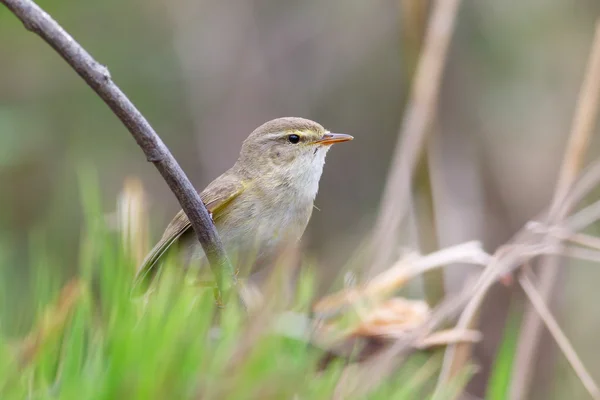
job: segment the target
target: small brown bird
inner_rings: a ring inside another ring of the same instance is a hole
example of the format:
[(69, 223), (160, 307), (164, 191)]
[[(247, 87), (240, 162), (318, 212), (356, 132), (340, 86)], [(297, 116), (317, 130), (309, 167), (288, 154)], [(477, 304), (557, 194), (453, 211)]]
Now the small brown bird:
[[(244, 142), (238, 159), (234, 166), (208, 185), (200, 197), (211, 214), (229, 257), (237, 268), (246, 271), (256, 268), (257, 260), (264, 260), (275, 254), (287, 241), (297, 242), (303, 234), (311, 216), (315, 199), (327, 152), (332, 144), (352, 140), (351, 135), (331, 133), (315, 122), (301, 118), (288, 117), (269, 121), (254, 130)], [(147, 256), (138, 270), (136, 282), (146, 281), (154, 275), (160, 262), (167, 253), (176, 248), (179, 252), (181, 263), (185, 267), (206, 262), (204, 252), (193, 231), (186, 215), (181, 210), (169, 224), (160, 240)]]

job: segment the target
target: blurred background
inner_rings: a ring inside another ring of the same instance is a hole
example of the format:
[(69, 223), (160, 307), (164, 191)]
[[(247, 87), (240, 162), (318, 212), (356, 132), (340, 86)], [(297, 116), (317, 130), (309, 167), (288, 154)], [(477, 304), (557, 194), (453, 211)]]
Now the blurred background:
[[(201, 189), (235, 162), (242, 141), (257, 125), (279, 116), (301, 116), (318, 121), (331, 131), (353, 134), (355, 142), (337, 147), (329, 154), (314, 213), (305, 238), (307, 253), (316, 259), (323, 273), (324, 285), (346, 265), (354, 249), (368, 235), (374, 223), (407, 98), (415, 57), (410, 24), (421, 24), (408, 0), (330, 1), (219, 0), (42, 0), (38, 2), (100, 62), (108, 66), (113, 78), (154, 126), (197, 188)], [(600, 3), (594, 0), (479, 1), (465, 0), (461, 7), (444, 76), (433, 155), (432, 174), (440, 246), (480, 239), (490, 253), (549, 203), (585, 67)], [(60, 267), (55, 273), (63, 278), (76, 271), (82, 219), (78, 171), (91, 167), (98, 175), (104, 210), (114, 211), (118, 194), (127, 176), (140, 177), (149, 196), (153, 239), (157, 237), (179, 207), (171, 192), (115, 116), (51, 48), (25, 29), (11, 13), (0, 7), (0, 263), (10, 266), (16, 297), (26, 286), (32, 238), (40, 231), (48, 234), (47, 251)], [(589, 304), (596, 303), (600, 272), (593, 264), (570, 267), (561, 279), (560, 322), (596, 379), (600, 381), (600, 359), (596, 356), (600, 329), (600, 314), (590, 315)], [(479, 361), (489, 365), (494, 356), (512, 290), (500, 287), (490, 298), (482, 322), (495, 338), (478, 350)], [(583, 393), (581, 384), (557, 354), (551, 397), (543, 385), (531, 396), (562, 398), (567, 393)], [(458, 291), (468, 269), (450, 269), (446, 276), (450, 289)], [(471, 390), (480, 394), (485, 381), (480, 379)], [(588, 154), (598, 156), (598, 140)]]

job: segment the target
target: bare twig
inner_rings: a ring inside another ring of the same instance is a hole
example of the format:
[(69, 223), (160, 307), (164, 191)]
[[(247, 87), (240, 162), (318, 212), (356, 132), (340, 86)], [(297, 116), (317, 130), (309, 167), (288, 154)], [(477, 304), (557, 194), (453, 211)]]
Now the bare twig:
[[(587, 149), (595, 126), (598, 109), (600, 105), (600, 19), (596, 24), (596, 31), (590, 54), (586, 72), (579, 97), (568, 143), (556, 187), (550, 214), (551, 218), (556, 216), (557, 210), (573, 184), (582, 167)], [(563, 215), (569, 212), (563, 211)]]
[[(561, 206), (559, 213), (561, 215), (567, 215), (566, 210), (573, 210), (583, 199), (588, 194), (596, 187), (600, 184), (600, 159), (592, 162), (586, 169), (582, 171), (580, 178), (575, 182)], [(559, 222), (572, 232), (583, 230), (600, 218), (600, 201), (596, 201), (564, 219), (566, 220)], [(547, 222), (553, 223), (551, 220)]]
[[(579, 257), (585, 254), (575, 254), (573, 249), (561, 245), (554, 236), (552, 231), (540, 232), (540, 229), (533, 230), (530, 223), (525, 226), (509, 243), (497, 250), (484, 271), (475, 282), (467, 282), (463, 291), (455, 298), (441, 304), (421, 326), (397, 341), (387, 349), (377, 355), (359, 371), (354, 370), (351, 375), (354, 383), (358, 382), (362, 390), (368, 390), (372, 387), (371, 383), (393, 371), (414, 348), (416, 343), (421, 342), (446, 321), (460, 312), (460, 316), (456, 325), (453, 329), (457, 332), (469, 331), (469, 327), (489, 289), (502, 275), (514, 271), (526, 262), (540, 255), (553, 254)], [(436, 394), (441, 395), (445, 389), (446, 385), (454, 375), (449, 374), (455, 358), (457, 344), (448, 343), (441, 374), (438, 383)], [(465, 364), (461, 364), (463, 372)], [(444, 262), (440, 258), (437, 262)], [(455, 368), (455, 372), (462, 369)]]
[[(426, 148), (422, 155), (415, 179), (415, 193), (419, 200), (415, 205), (416, 217), (420, 250), (426, 252), (431, 252), (439, 249), (439, 220), (435, 205), (431, 163), (435, 153), (432, 150), (432, 142), (439, 133), (439, 128), (436, 123), (438, 116), (433, 116), (434, 120), (432, 121), (426, 145)], [(446, 294), (444, 269), (438, 269), (426, 272), (422, 275), (424, 295), (430, 306), (434, 307), (442, 301)]]
[[(549, 221), (556, 222), (562, 220), (571, 211), (569, 207), (562, 206), (584, 162), (586, 151), (596, 124), (597, 113), (600, 103), (600, 19), (596, 25), (596, 31), (589, 58), (587, 69), (580, 93), (570, 135), (556, 187), (552, 204), (550, 208)], [(536, 362), (536, 355), (539, 344), (542, 327), (540, 317), (534, 308), (527, 308), (521, 328), (521, 336), (518, 343), (511, 385), (511, 398), (516, 399), (528, 398), (528, 390), (532, 376), (532, 364)], [(543, 304), (547, 303), (554, 288), (558, 277), (559, 269), (559, 257), (546, 257), (541, 260), (539, 288)]]
[[(511, 242), (497, 251), (491, 259), (487, 255), (474, 257), (471, 262), (477, 263), (482, 262), (489, 263), (484, 272), (478, 277), (476, 282), (467, 282), (463, 291), (456, 297), (441, 303), (421, 326), (397, 341), (387, 349), (379, 354), (360, 370), (352, 372), (352, 379), (354, 383), (359, 383), (362, 390), (368, 391), (381, 377), (388, 374), (401, 364), (406, 355), (414, 349), (415, 345), (431, 334), (437, 328), (463, 310), (455, 331), (468, 331), (468, 327), (473, 318), (490, 286), (503, 274), (513, 271), (525, 261), (541, 254), (545, 254), (552, 250), (546, 243), (548, 237), (532, 232), (527, 226), (519, 232)], [(454, 356), (456, 344), (450, 344), (446, 353), (442, 372), (439, 382), (438, 389), (443, 390), (445, 383), (450, 381), (448, 371)], [(445, 249), (436, 252), (435, 256), (431, 255), (420, 259), (421, 264), (426, 258), (431, 258), (421, 267), (429, 268), (440, 263), (448, 263), (447, 256), (441, 257), (443, 253), (451, 251), (455, 253), (454, 249)], [(395, 271), (393, 267), (391, 274), (401, 271), (400, 275), (409, 274), (417, 269), (411, 269)], [(378, 276), (389, 278), (388, 271)], [(378, 280), (372, 280), (370, 284), (376, 284)], [(410, 262), (415, 263), (416, 259)]]
[(374, 259), (369, 276), (379, 272), (391, 261), (393, 249), (397, 248), (396, 237), (397, 230), (409, 209), (412, 175), (420, 156), (432, 118), (436, 112), (441, 79), (460, 0), (436, 0), (426, 34), (422, 53), (417, 66), (415, 79), (405, 114), (394, 156), (382, 200), (380, 213), (374, 229), (373, 241)]
[(531, 271), (526, 267), (519, 278), (519, 282), (532, 304), (538, 314), (543, 321), (570, 364), (590, 395), (594, 399), (600, 399), (600, 390), (588, 372), (566, 336), (552, 315), (545, 302), (541, 294), (537, 290), (532, 281)]
[(600, 238), (593, 236), (581, 233), (575, 233), (566, 237), (566, 241), (567, 240), (580, 246), (588, 247), (593, 249), (600, 250)]
[(482, 337), (480, 332), (473, 330), (461, 330), (450, 329), (436, 332), (425, 338), (420, 343), (416, 344), (418, 348), (424, 349), (436, 346), (444, 346), (453, 343), (467, 342), (474, 343), (481, 341)]
[[(494, 261), (485, 269), (472, 289), (467, 289), (469, 300), (462, 312), (456, 326), (457, 329), (466, 329), (470, 327), (475, 318), (488, 290), (500, 275), (507, 273), (517, 268), (525, 262), (536, 256), (544, 254), (556, 254), (560, 241), (555, 239), (549, 240), (546, 236), (541, 237), (533, 232), (527, 226), (519, 232), (511, 242), (497, 250), (494, 256)], [(452, 372), (457, 370), (457, 366), (466, 361), (463, 357), (456, 357), (462, 354), (459, 347), (453, 345), (447, 347), (443, 365), (438, 384), (438, 391), (442, 388), (444, 383), (448, 382), (452, 375)], [(568, 197), (566, 192), (558, 194), (555, 198), (562, 202)], [(561, 209), (560, 217), (564, 218), (567, 212), (564, 207), (554, 206), (550, 208)], [(581, 146), (572, 146), (570, 148), (581, 149)], [(523, 352), (517, 352), (519, 358)], [(581, 127), (587, 124), (580, 124)]]
[[(365, 395), (397, 368), (415, 348), (415, 344), (421, 342), (436, 329), (440, 327), (447, 319), (453, 317), (462, 307), (470, 294), (469, 291), (463, 291), (458, 297), (444, 301), (434, 310), (430, 318), (426, 321), (418, 328), (409, 333), (402, 339), (396, 340), (390, 347), (376, 355), (360, 366), (354, 366), (350, 365), (344, 373), (343, 377), (347, 374), (351, 374), (351, 388), (355, 388), (360, 394)], [(344, 388), (347, 393), (349, 388)], [(342, 385), (338, 383), (340, 389)]]
[[(562, 203), (562, 208), (569, 210), (574, 209), (585, 197), (592, 190), (600, 183), (600, 160), (596, 160), (591, 162), (589, 166), (582, 170), (580, 177), (572, 187), (567, 196)], [(569, 214), (561, 210), (558, 214)]]
[[(529, 223), (517, 233), (511, 241), (497, 250), (486, 268), (474, 284), (465, 284), (460, 305), (462, 311), (455, 327), (457, 329), (469, 329), (491, 286), (502, 276), (515, 270), (526, 261), (543, 254), (557, 254), (556, 240), (552, 239), (550, 244), (547, 236), (530, 229)], [(467, 361), (464, 357), (464, 353), (457, 351), (457, 345), (452, 345), (447, 347), (436, 391), (442, 391), (445, 384), (449, 382), (453, 376)]]
[(571, 231), (579, 231), (584, 229), (597, 220), (600, 216), (600, 201), (597, 201), (586, 207), (569, 217), (565, 223)]
[(403, 47), (404, 70), (406, 75), (405, 77), (409, 82), (413, 77), (422, 47), (428, 19), (431, 0), (399, 0), (400, 9), (401, 31), (401, 36)]
[[(514, 237), (511, 241), (497, 250), (491, 259), (486, 256), (471, 260), (476, 263), (481, 262), (489, 263), (476, 282), (467, 282), (459, 296), (448, 302), (443, 302), (423, 325), (379, 355), (373, 365), (365, 369), (363, 374), (355, 378), (368, 382), (372, 375), (385, 374), (401, 363), (403, 358), (414, 346), (415, 341), (421, 340), (448, 320), (460, 312), (460, 317), (454, 329), (461, 331), (468, 330), (490, 287), (503, 275), (514, 271), (526, 262), (541, 255), (551, 254), (590, 259), (596, 259), (596, 251), (584, 253), (586, 249), (564, 246), (559, 239), (567, 228), (561, 227), (553, 227), (547, 228), (539, 222), (529, 222)], [(455, 249), (447, 248), (422, 258), (405, 262), (412, 267), (403, 269), (401, 264), (380, 275), (381, 279), (373, 280), (369, 284), (376, 284), (378, 280), (386, 281), (391, 278), (391, 281), (396, 281), (398, 277), (407, 274), (406, 279), (413, 273), (448, 261), (447, 256), (443, 254), (449, 251), (448, 255), (456, 253)], [(455, 358), (456, 344), (450, 344), (447, 349), (436, 393), (441, 393), (446, 385), (451, 379), (450, 368)]]
[[(235, 284), (236, 280), (233, 269), (228, 259), (215, 227), (199, 195), (166, 146), (147, 121), (127, 97), (112, 80), (107, 68), (100, 64), (42, 9), (30, 0), (0, 0), (7, 7), (22, 21), (26, 29), (32, 31), (53, 47), (56, 51), (104, 101), (127, 128), (145, 154), (148, 160), (154, 164), (176, 197), (189, 220), (205, 252), (221, 292), (229, 288), (229, 284)], [(224, 281), (225, 276), (229, 278), (228, 285)]]
[(429, 271), (435, 270), (449, 264), (464, 263), (486, 266), (490, 261), (492, 257), (484, 251), (479, 242), (472, 241), (461, 244), (447, 247), (423, 256), (411, 256), (402, 258), (385, 271), (372, 278), (369, 282), (322, 298), (313, 307), (313, 312), (320, 317), (331, 317), (344, 310), (347, 306), (362, 302), (371, 303), (391, 295), (405, 285), (408, 281)]
[[(418, 229), (419, 247), (422, 252), (433, 252), (439, 248), (438, 233), (433, 193), (431, 170), (429, 163), (431, 156), (431, 139), (436, 133), (437, 127), (435, 122), (437, 117), (434, 113), (430, 122), (429, 131), (424, 134), (428, 139), (419, 161), (417, 163), (415, 181), (415, 192), (420, 201), (415, 204), (416, 218)], [(429, 0), (400, 0), (402, 36), (405, 72), (408, 81), (412, 80), (423, 41), (428, 19)], [(444, 270), (433, 270), (423, 274), (422, 278), (425, 297), (430, 306), (435, 306), (445, 297)]]

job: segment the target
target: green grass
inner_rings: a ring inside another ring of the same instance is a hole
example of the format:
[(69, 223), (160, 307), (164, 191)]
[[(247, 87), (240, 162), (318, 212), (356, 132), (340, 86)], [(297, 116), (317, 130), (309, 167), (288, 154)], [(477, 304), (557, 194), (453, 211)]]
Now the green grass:
[(494, 363), (487, 390), (486, 397), (487, 400), (504, 400), (510, 398), (509, 393), (513, 370), (513, 366), (516, 353), (520, 330), (521, 316), (521, 310), (514, 302), (511, 305), (504, 332), (503, 338), (500, 344)]
[[(216, 309), (212, 291), (182, 284), (176, 272), (163, 274), (160, 285), (148, 296), (132, 298), (130, 294), (135, 265), (122, 246), (119, 234), (105, 225), (96, 182), (90, 174), (83, 174), (81, 179), (85, 221), (81, 237), (77, 275), (59, 297), (67, 278), (55, 275), (61, 260), (52, 260), (46, 252), (43, 233), (32, 235), (30, 289), (16, 295), (8, 264), (0, 264), (0, 291), (14, 295), (0, 297), (0, 399), (7, 399), (331, 399), (344, 366), (343, 362), (334, 362), (324, 371), (318, 369), (321, 352), (305, 343), (269, 333), (269, 315), (249, 319), (233, 302), (223, 309)], [(403, 399), (426, 398), (431, 391), (438, 361), (432, 361), (427, 353), (414, 356), (406, 365), (379, 385), (368, 397), (372, 399)], [(312, 278), (308, 272), (301, 283), (293, 306), (296, 311), (306, 311), (312, 291)]]

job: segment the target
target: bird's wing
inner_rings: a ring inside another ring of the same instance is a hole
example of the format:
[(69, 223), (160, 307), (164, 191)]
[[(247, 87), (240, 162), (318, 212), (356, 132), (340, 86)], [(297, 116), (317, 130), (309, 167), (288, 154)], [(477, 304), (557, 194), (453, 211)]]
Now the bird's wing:
[[(134, 287), (138, 287), (144, 282), (143, 291), (155, 275), (158, 262), (175, 242), (191, 227), (190, 221), (184, 212), (180, 210), (167, 227), (162, 237), (146, 257), (138, 269), (134, 282)], [(225, 173), (214, 181), (201, 193), (200, 197), (215, 221), (230, 202), (240, 195), (244, 191), (245, 187), (244, 183), (233, 175)]]

